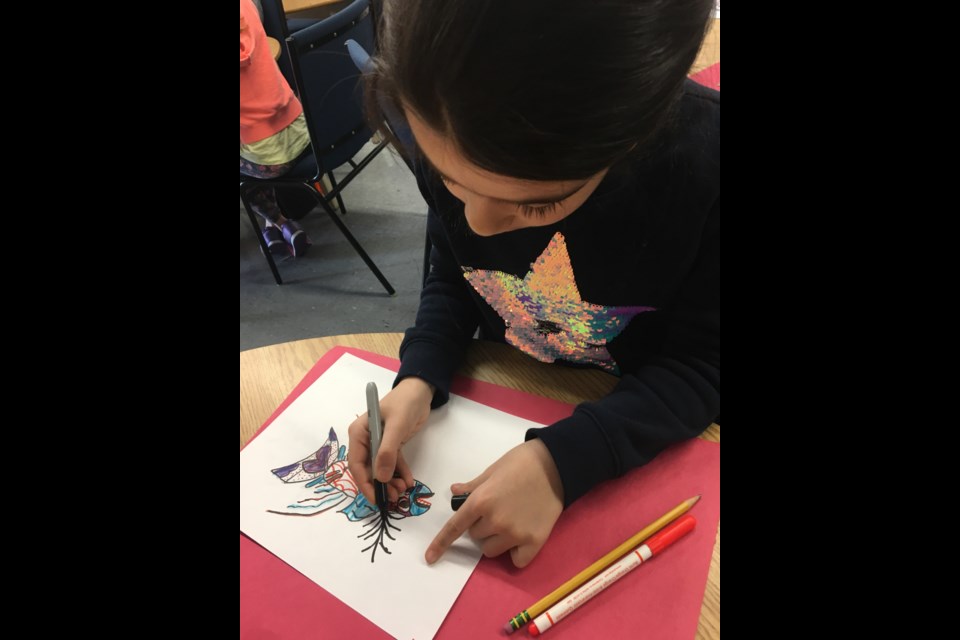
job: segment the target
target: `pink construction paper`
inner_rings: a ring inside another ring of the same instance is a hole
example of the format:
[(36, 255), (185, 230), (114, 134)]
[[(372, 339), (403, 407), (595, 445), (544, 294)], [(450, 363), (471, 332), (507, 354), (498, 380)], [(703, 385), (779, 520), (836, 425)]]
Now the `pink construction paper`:
[(703, 85), (716, 90), (720, 90), (720, 61), (701, 70), (695, 74), (691, 75), (690, 78)]
[[(653, 639), (694, 638), (720, 515), (720, 445), (698, 439), (670, 448), (647, 465), (613, 481), (599, 485), (565, 511), (538, 557), (524, 570), (514, 568), (507, 553), (495, 559), (482, 559), (437, 633), (436, 638), (487, 638), (506, 635), (501, 628), (510, 618), (532, 604), (686, 498), (699, 494), (703, 497), (689, 513), (697, 518), (697, 528), (661, 554), (639, 567), (542, 635), (547, 638), (638, 637)], [(333, 637), (390, 638), (388, 634), (241, 533), (240, 538), (240, 638), (255, 639)], [(457, 377), (450, 391), (517, 416), (549, 424), (570, 414), (574, 406), (483, 382)], [(396, 372), (400, 361), (352, 348), (337, 347), (322, 357), (257, 433), (262, 431), (345, 352)], [(410, 606), (422, 610), (424, 615), (443, 615), (416, 598), (416, 585), (412, 585)], [(512, 634), (516, 639), (529, 637), (524, 630)], [(376, 597), (376, 585), (371, 585), (371, 597)]]

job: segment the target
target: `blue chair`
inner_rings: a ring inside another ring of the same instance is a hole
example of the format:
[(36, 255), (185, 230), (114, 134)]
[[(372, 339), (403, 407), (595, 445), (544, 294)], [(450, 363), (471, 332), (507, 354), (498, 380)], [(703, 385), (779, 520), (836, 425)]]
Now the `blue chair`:
[[(401, 157), (411, 171), (415, 172), (412, 159), (416, 150), (416, 142), (411, 130), (404, 116), (396, 111), (391, 104), (381, 101), (379, 105), (383, 114), (384, 120), (399, 144)], [(346, 47), (354, 64), (363, 74), (371, 70), (372, 62), (366, 49), (354, 40), (346, 40)], [(425, 234), (422, 279), (422, 285), (425, 285), (430, 271), (430, 256), (432, 245), (428, 230)]]
[[(287, 18), (283, 7), (282, 0), (254, 0), (254, 4), (259, 4), (261, 20), (267, 35), (277, 40), (281, 46), (280, 54), (277, 60), (278, 67), (290, 87), (299, 95), (290, 60), (290, 56), (287, 50), (286, 39), (290, 34), (317, 23), (320, 19)], [(286, 217), (296, 220), (301, 218), (312, 210), (316, 205), (310, 196), (305, 196), (298, 191), (279, 190), (276, 192), (278, 204)]]
[[(372, 22), (367, 0), (356, 0), (342, 11), (311, 26), (289, 35), (286, 42), (311, 141), (311, 151), (302, 156), (290, 172), (278, 178), (266, 180), (240, 175), (240, 196), (269, 266), (278, 285), (282, 281), (272, 256), (268, 251), (255, 215), (250, 207), (249, 192), (267, 183), (281, 191), (296, 191), (310, 196), (324, 210), (391, 296), (396, 292), (330, 204), (338, 198), (343, 190), (387, 145), (386, 140), (380, 143), (358, 163), (352, 160), (373, 135), (365, 123), (359, 74), (345, 49), (345, 41), (350, 38), (373, 48)], [(349, 164), (352, 169), (330, 192), (324, 194), (321, 178), (343, 164)]]
[(318, 19), (287, 18), (281, 0), (260, 0), (262, 12), (262, 22), (267, 35), (276, 39), (281, 43), (281, 54), (277, 61), (280, 70), (290, 86), (297, 92), (289, 54), (286, 50), (286, 38), (291, 34), (317, 23)]
[[(381, 101), (379, 105), (388, 126), (400, 145), (401, 156), (407, 166), (413, 171), (412, 158), (416, 148), (416, 143), (411, 130), (404, 116), (396, 111), (391, 104)], [(372, 68), (372, 61), (366, 49), (354, 40), (350, 39), (346, 41), (347, 50), (355, 66), (363, 73), (367, 73)]]

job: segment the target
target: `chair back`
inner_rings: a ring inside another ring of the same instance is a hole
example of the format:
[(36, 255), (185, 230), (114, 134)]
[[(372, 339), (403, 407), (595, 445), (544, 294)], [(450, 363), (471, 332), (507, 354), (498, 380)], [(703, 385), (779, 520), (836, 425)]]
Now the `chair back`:
[(360, 73), (352, 61), (345, 46), (346, 40), (353, 39), (368, 50), (373, 50), (374, 42), (372, 19), (367, 0), (356, 0), (343, 10), (311, 26), (291, 34), (286, 38), (292, 64), (320, 174), (330, 171), (351, 159), (372, 136), (364, 117)]
[(277, 62), (282, 74), (295, 93), (297, 89), (289, 56), (286, 50), (285, 40), (289, 34), (286, 15), (282, 5), (282, 0), (260, 0), (262, 12), (262, 21), (266, 34), (281, 43), (281, 51)]
[[(401, 152), (401, 157), (410, 169), (415, 172), (412, 162), (416, 146), (414, 137), (405, 117), (386, 101), (380, 99), (379, 106), (382, 113), (399, 146), (397, 150)], [(355, 41), (351, 39), (346, 42), (347, 49), (354, 64), (362, 73), (368, 73), (372, 71), (373, 63), (368, 52)]]

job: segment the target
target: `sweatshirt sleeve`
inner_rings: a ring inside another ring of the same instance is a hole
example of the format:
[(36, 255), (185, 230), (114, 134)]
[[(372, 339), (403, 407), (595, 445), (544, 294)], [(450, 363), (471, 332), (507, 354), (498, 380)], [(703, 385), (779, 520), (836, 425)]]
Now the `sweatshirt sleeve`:
[(427, 227), (432, 246), (430, 257), (430, 272), (422, 291), (415, 326), (406, 331), (400, 349), (401, 365), (393, 386), (405, 377), (416, 376), (434, 385), (436, 391), (431, 407), (435, 408), (447, 403), (452, 376), (463, 361), (466, 348), (479, 324), (479, 311), (470, 296), (466, 280), (450, 249), (445, 230), (436, 212), (435, 201), (428, 186), (423, 165), (418, 161), (414, 167), (418, 185), (428, 205)]
[(248, 21), (249, 17), (245, 15), (245, 9), (244, 4), (246, 3), (253, 7), (252, 3), (248, 0), (241, 0), (240, 5), (240, 67), (249, 66), (255, 46), (255, 37), (251, 25)]
[(540, 438), (548, 448), (559, 470), (565, 493), (565, 507), (601, 482), (619, 476), (652, 460), (660, 451), (673, 444), (697, 436), (717, 418), (720, 412), (720, 236), (719, 232), (720, 206), (718, 197), (710, 211), (697, 258), (680, 291), (661, 351), (630, 371), (624, 371), (620, 381), (609, 395), (598, 401), (579, 405), (571, 416), (548, 427), (528, 430), (525, 439)]

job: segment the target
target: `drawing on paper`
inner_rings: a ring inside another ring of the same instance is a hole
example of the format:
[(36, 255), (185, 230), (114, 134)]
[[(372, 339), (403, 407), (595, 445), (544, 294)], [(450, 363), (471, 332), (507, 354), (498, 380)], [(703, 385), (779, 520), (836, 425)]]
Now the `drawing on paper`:
[(292, 464), (271, 470), (274, 475), (285, 483), (305, 483), (304, 488), (311, 490), (310, 495), (280, 509), (267, 511), (278, 515), (313, 516), (347, 503), (338, 513), (343, 513), (350, 522), (363, 522), (364, 531), (356, 537), (373, 541), (362, 552), (371, 551), (371, 562), (374, 562), (378, 547), (388, 554), (391, 553), (385, 543), (385, 537), (395, 541), (389, 530), (401, 531), (391, 522), (426, 513), (431, 505), (427, 499), (434, 495), (428, 486), (416, 479), (414, 486), (401, 493), (396, 502), (389, 502), (386, 513), (381, 513), (377, 506), (369, 502), (359, 490), (347, 467), (346, 456), (346, 446), (340, 445), (335, 430), (331, 428), (326, 441), (317, 451)]

